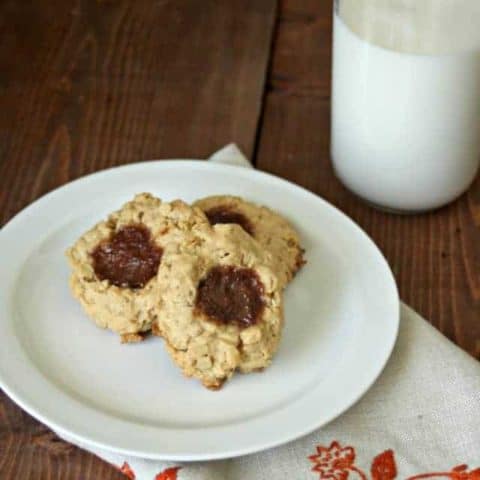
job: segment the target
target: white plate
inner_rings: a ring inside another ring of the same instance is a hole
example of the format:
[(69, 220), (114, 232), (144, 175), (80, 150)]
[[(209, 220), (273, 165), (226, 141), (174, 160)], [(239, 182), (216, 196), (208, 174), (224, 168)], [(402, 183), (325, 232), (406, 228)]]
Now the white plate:
[[(21, 212), (0, 233), (1, 268), (0, 273), (0, 385), (11, 398), (34, 417), (74, 440), (135, 456), (186, 461), (233, 457), (272, 447), (304, 435), (334, 419), (362, 396), (382, 371), (395, 342), (399, 321), (399, 301), (395, 283), (385, 259), (367, 235), (343, 214), (318, 197), (284, 180), (250, 169), (193, 161), (161, 161), (135, 164), (90, 175), (51, 192)], [(67, 282), (69, 273), (63, 252), (81, 233), (138, 192), (148, 191), (165, 199), (183, 198), (188, 201), (212, 194), (230, 193), (270, 206), (285, 215), (299, 229), (309, 262), (286, 290), (286, 325), (281, 346), (272, 366), (261, 374), (237, 375), (218, 392), (207, 391), (197, 381), (185, 379), (167, 357), (161, 339), (153, 338), (136, 345), (120, 345), (118, 336), (95, 327), (69, 293)]]

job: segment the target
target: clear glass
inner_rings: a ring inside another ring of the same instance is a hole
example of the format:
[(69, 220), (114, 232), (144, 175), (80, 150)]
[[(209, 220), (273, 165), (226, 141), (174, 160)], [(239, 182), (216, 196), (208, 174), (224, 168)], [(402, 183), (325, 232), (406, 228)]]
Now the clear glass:
[(416, 212), (437, 208), (453, 200), (465, 191), (474, 179), (480, 163), (480, 0), (340, 0), (335, 2), (334, 18), (332, 98), (332, 125), (331, 156), (337, 176), (352, 191), (374, 205), (397, 211)]

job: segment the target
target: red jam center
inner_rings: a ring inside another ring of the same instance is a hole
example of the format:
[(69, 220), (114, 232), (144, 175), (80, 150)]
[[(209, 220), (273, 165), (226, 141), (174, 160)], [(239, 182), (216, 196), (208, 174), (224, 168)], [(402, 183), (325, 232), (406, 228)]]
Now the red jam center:
[(251, 223), (242, 213), (236, 212), (230, 208), (226, 206), (220, 206), (209, 209), (205, 213), (211, 225), (220, 224), (237, 224), (241, 226), (246, 232), (252, 235), (254, 230)]
[(153, 243), (149, 230), (144, 225), (129, 225), (119, 230), (107, 241), (100, 243), (91, 254), (95, 273), (100, 280), (107, 280), (112, 284), (120, 287), (141, 288), (152, 278), (156, 275), (162, 256), (162, 249)]
[(255, 271), (248, 268), (239, 268), (232, 266), (218, 266), (211, 269), (208, 273), (200, 282), (198, 287), (195, 306), (197, 310), (205, 314), (212, 320), (225, 324), (235, 324), (242, 328), (248, 327), (257, 323), (263, 311), (265, 305), (263, 299), (264, 287)]

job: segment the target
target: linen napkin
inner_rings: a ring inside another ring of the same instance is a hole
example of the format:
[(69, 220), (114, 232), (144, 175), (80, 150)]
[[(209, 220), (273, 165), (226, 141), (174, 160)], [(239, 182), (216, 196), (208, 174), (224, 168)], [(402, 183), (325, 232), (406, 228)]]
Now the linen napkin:
[[(440, 478), (449, 478), (453, 480), (480, 480), (480, 364), (448, 340), (409, 307), (402, 305), (399, 337), (393, 353), (384, 371), (369, 392), (343, 415), (318, 431), (288, 444), (263, 452), (235, 459), (211, 462), (179, 464), (123, 456), (93, 448), (85, 444), (79, 446), (91, 452), (120, 469), (128, 478), (139, 480), (313, 480), (317, 479), (328, 480), (378, 480)], [(209, 161), (252, 167), (236, 145), (229, 144), (213, 155)]]

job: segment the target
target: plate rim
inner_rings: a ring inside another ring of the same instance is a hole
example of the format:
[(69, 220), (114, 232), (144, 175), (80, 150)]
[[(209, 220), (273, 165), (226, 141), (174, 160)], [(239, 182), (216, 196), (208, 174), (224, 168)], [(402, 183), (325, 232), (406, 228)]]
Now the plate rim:
[[(25, 216), (30, 215), (37, 209), (41, 209), (51, 199), (72, 187), (115, 172), (149, 168), (185, 168), (194, 167), (227, 172), (240, 171), (248, 176), (251, 175), (281, 184), (288, 189), (297, 190), (312, 201), (321, 203), (334, 214), (338, 216), (360, 235), (375, 255), (388, 279), (388, 288), (392, 290), (393, 310), (390, 322), (394, 322), (391, 338), (387, 344), (383, 343), (384, 360), (378, 363), (372, 378), (354, 395), (326, 421), (314, 422), (305, 428), (288, 433), (271, 441), (241, 449), (225, 449), (221, 452), (197, 454), (199, 453), (163, 454), (159, 452), (148, 452), (109, 445), (65, 428), (54, 420), (46, 417), (32, 404), (31, 398), (24, 399), (19, 389), (5, 381), (3, 372), (4, 368), (0, 364), (0, 387), (15, 403), (35, 418), (69, 439), (88, 448), (97, 448), (120, 454), (143, 458), (176, 461), (201, 461), (231, 458), (254, 453), (279, 446), (304, 436), (324, 426), (337, 418), (354, 405), (373, 385), (384, 369), (390, 357), (398, 337), (400, 318), (400, 300), (396, 282), (390, 267), (382, 252), (372, 239), (357, 223), (336, 207), (318, 195), (290, 181), (269, 173), (240, 166), (217, 163), (194, 159), (168, 159), (137, 162), (120, 166), (115, 166), (94, 172), (71, 181), (43, 195), (20, 211), (0, 229), (0, 246), (3, 239), (16, 224), (22, 221)], [(0, 277), (0, 284), (4, 281)], [(39, 375), (44, 375), (38, 370)]]

